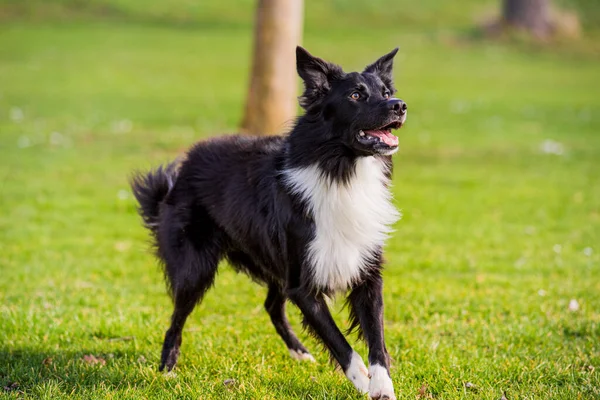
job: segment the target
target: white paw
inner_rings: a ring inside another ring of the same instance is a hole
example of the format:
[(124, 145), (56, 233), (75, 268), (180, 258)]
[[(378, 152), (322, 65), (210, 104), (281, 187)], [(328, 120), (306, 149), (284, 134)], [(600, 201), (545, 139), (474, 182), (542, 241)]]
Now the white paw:
[(177, 378), (177, 373), (172, 370), (167, 372), (163, 375), (168, 379), (173, 379)]
[(345, 374), (347, 378), (351, 381), (359, 392), (363, 393), (367, 393), (369, 390), (369, 374), (367, 369), (362, 359), (358, 353), (353, 352), (350, 365)]
[(369, 389), (369, 395), (371, 399), (390, 400), (396, 400), (393, 387), (393, 384), (386, 368), (380, 365), (376, 364), (369, 367), (370, 382)]
[(301, 352), (291, 349), (289, 349), (289, 354), (290, 352), (291, 357), (299, 361), (309, 361), (314, 362), (316, 361), (313, 356), (309, 353), (305, 353)]

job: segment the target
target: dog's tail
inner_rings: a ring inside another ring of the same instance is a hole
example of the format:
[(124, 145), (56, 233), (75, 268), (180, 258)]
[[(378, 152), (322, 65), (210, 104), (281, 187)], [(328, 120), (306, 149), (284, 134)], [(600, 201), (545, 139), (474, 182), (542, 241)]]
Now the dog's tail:
[(139, 204), (138, 211), (143, 220), (145, 227), (155, 235), (157, 231), (158, 227), (160, 208), (162, 202), (168, 194), (174, 185), (178, 174), (178, 162), (175, 161), (164, 166), (160, 166), (154, 170), (144, 173), (137, 172), (131, 177), (130, 183), (133, 193)]

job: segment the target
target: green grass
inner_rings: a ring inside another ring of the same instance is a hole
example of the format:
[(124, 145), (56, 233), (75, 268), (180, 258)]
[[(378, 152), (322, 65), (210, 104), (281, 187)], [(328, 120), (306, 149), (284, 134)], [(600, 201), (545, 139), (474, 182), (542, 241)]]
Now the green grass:
[[(319, 361), (313, 366), (292, 361), (262, 308), (266, 290), (222, 265), (215, 287), (188, 321), (176, 378), (157, 373), (160, 345), (172, 310), (158, 266), (147, 251), (147, 233), (141, 228), (127, 184), (128, 173), (175, 158), (197, 139), (236, 130), (244, 104), (251, 50), (252, 1), (212, 2), (202, 9), (199, 2), (144, 2), (131, 0), (35, 2), (2, 1), (0, 48), (0, 385), (18, 384), (14, 391), (0, 390), (0, 398), (168, 398), (331, 399), (360, 398), (310, 337), (303, 339)], [(399, 399), (415, 399), (424, 385), (425, 396), (441, 399), (499, 399), (504, 391), (509, 399), (591, 399), (600, 397), (600, 57), (581, 43), (535, 46), (530, 43), (488, 42), (473, 37), (473, 20), (496, 2), (462, 1), (442, 6), (433, 1), (385, 3), (331, 2), (308, 2), (304, 44), (316, 54), (341, 63), (348, 70), (359, 69), (396, 45), (401, 45), (396, 72), (398, 91), (411, 110), (407, 125), (400, 131), (401, 151), (395, 158), (394, 196), (404, 215), (388, 245), (385, 285), (387, 345), (394, 360), (392, 374)], [(578, 1), (587, 19), (598, 15), (598, 6)], [(340, 299), (333, 305), (340, 325), (348, 325)], [(295, 328), (300, 331), (298, 310), (288, 307)], [(562, 154), (548, 154), (540, 148), (558, 146)], [(105, 363), (84, 362), (86, 354), (101, 358)], [(572, 298), (581, 305), (578, 311), (568, 311)]]

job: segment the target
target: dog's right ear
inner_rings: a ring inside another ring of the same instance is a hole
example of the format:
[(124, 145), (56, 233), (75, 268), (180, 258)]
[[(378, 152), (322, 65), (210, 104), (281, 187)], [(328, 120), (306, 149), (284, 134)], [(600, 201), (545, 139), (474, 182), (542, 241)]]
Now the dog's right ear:
[(378, 75), (383, 82), (388, 88), (392, 93), (396, 91), (393, 84), (393, 60), (399, 50), (398, 46), (389, 53), (381, 57), (377, 61), (370, 65), (365, 68), (364, 72), (371, 73)]
[(319, 102), (327, 93), (331, 87), (331, 82), (342, 77), (344, 73), (341, 67), (337, 65), (313, 56), (304, 48), (297, 46), (296, 51), (297, 71), (299, 75), (303, 80), (305, 89), (300, 99), (300, 104), (304, 109), (308, 109)]

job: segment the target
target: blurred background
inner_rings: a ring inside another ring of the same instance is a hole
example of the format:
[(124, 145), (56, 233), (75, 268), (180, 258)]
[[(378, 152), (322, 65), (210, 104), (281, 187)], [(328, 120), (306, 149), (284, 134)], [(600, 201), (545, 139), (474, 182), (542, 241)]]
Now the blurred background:
[[(393, 379), (402, 398), (499, 398), (506, 391), (506, 398), (598, 398), (600, 394), (600, 49), (600, 2), (593, 0), (379, 0), (233, 1), (195, 0), (0, 0), (0, 383), (7, 396), (106, 398), (232, 397), (241, 398), (344, 398), (352, 390), (340, 375), (329, 370), (324, 353), (315, 351), (320, 364), (299, 368), (291, 364), (261, 307), (266, 291), (224, 267), (213, 290), (188, 322), (178, 380), (170, 380), (156, 372), (158, 353), (171, 310), (160, 272), (151, 254), (126, 180), (133, 169), (145, 169), (178, 157), (194, 142), (210, 136), (240, 132), (286, 132), (299, 110), (295, 101), (301, 86), (294, 72), (294, 47), (299, 42), (313, 54), (341, 65), (347, 71), (359, 70), (399, 45), (395, 66), (396, 93), (410, 108), (407, 124), (398, 132), (401, 150), (395, 157), (394, 196), (404, 215), (388, 245), (385, 294), (388, 347), (394, 359)], [(347, 318), (338, 301), (336, 317), (343, 326)], [(299, 330), (296, 310), (291, 318)]]

